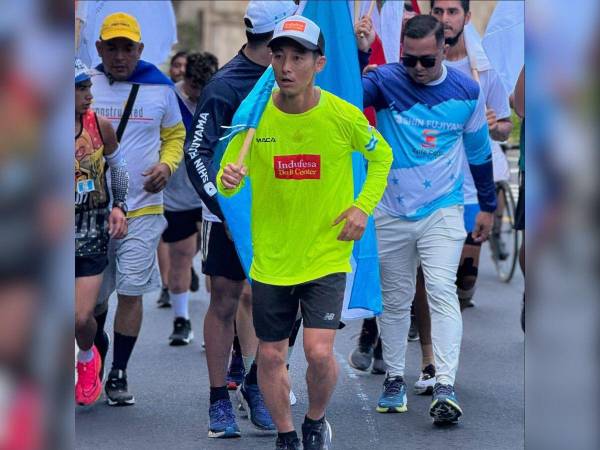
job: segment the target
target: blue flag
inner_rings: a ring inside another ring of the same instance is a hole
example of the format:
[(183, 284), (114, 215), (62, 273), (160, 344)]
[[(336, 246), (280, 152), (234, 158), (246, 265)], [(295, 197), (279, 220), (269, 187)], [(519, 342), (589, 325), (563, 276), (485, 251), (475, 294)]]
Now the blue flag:
[[(344, 1), (325, 1), (307, 1), (302, 15), (312, 20), (320, 27), (325, 39), (327, 63), (324, 71), (317, 75), (316, 85), (338, 96), (362, 109), (362, 85), (352, 21), (348, 4)], [(355, 242), (351, 260), (352, 272), (348, 277), (345, 296), (343, 318), (352, 319), (379, 315), (382, 311), (382, 306), (376, 236), (373, 218), (370, 216), (365, 233), (360, 241)], [(252, 260), (251, 225), (251, 180), (249, 177), (240, 192), (228, 199), (218, 193), (218, 200), (225, 217), (243, 267), (248, 275)], [(229, 133), (220, 143), (215, 153), (215, 160), (220, 161), (227, 145), (234, 135), (249, 128), (255, 128), (270, 97), (274, 84), (273, 69), (269, 67), (239, 107), (233, 118)], [(356, 152), (353, 156), (353, 173), (355, 198), (360, 193), (366, 177), (366, 162), (360, 153)]]

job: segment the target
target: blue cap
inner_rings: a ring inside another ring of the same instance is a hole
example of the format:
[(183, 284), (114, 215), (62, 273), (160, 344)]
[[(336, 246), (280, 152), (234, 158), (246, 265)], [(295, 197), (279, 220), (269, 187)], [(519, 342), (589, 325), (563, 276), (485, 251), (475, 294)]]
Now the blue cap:
[(90, 79), (91, 77), (90, 69), (77, 57), (75, 60), (75, 84), (85, 81)]

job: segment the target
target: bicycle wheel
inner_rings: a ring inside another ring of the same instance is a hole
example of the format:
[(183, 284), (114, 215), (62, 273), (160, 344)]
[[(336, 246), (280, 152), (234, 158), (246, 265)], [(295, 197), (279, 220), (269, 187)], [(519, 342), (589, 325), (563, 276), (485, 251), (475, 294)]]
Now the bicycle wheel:
[(514, 228), (515, 218), (515, 201), (509, 184), (505, 181), (497, 182), (497, 196), (499, 203), (503, 205), (502, 215), (494, 217), (496, 220), (490, 237), (491, 255), (496, 268), (497, 273), (500, 280), (507, 283), (510, 282), (514, 274), (518, 257), (519, 243), (519, 236), (517, 232)]

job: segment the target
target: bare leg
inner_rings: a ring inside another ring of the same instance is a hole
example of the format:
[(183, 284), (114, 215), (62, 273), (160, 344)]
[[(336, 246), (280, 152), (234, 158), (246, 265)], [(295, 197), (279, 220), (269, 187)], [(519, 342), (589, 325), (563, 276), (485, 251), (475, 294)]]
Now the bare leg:
[(424, 368), (428, 365), (431, 364), (435, 365), (431, 337), (431, 320), (422, 270), (419, 266), (417, 274), (417, 280), (415, 298), (413, 303), (419, 332), (422, 355), (422, 368)]
[(162, 284), (162, 287), (165, 288), (169, 286), (169, 280), (168, 276), (170, 268), (170, 260), (169, 255), (168, 244), (164, 243), (161, 238), (157, 250), (158, 262)]
[[(258, 344), (258, 340), (255, 333), (252, 316), (252, 301), (251, 288), (249, 283), (245, 281), (241, 296), (236, 318), (237, 333), (242, 351), (243, 357), (255, 357)], [(246, 370), (250, 369), (248, 366)]]
[(334, 391), (338, 376), (339, 369), (333, 353), (333, 347), (336, 330), (304, 328), (304, 345), (305, 353), (308, 365), (306, 376), (309, 400), (309, 406), (307, 417), (313, 420), (319, 420), (325, 415), (325, 410)]
[(82, 350), (90, 350), (93, 345), (97, 326), (94, 314), (94, 310), (102, 281), (102, 275), (80, 277), (75, 278), (75, 335), (78, 347)]
[(270, 413), (278, 432), (283, 433), (294, 430), (289, 399), (289, 393), (290, 389), (288, 375), (286, 367), (286, 359), (288, 348), (288, 339), (276, 342), (271, 342), (259, 341), (258, 362), (258, 380), (260, 389), (267, 407)]
[(234, 320), (243, 286), (243, 281), (236, 281), (215, 275), (211, 279), (211, 295), (210, 304), (204, 320), (204, 336), (210, 387), (221, 387), (226, 385), (226, 374), (234, 333)]

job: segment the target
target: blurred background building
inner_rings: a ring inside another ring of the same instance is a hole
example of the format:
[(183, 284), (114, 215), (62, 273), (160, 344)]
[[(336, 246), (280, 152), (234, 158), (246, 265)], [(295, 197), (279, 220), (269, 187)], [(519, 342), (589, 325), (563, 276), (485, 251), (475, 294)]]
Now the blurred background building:
[[(179, 42), (175, 50), (209, 51), (217, 56), (221, 66), (235, 55), (245, 41), (243, 18), (247, 4), (247, 0), (220, 0), (218, 1), (173, 1), (177, 21)], [(472, 20), (475, 26), (480, 33), (484, 31), (490, 16), (496, 4), (496, 0), (471, 0)], [(419, 5), (423, 13), (428, 13), (430, 9), (430, 0), (420, 0)]]

